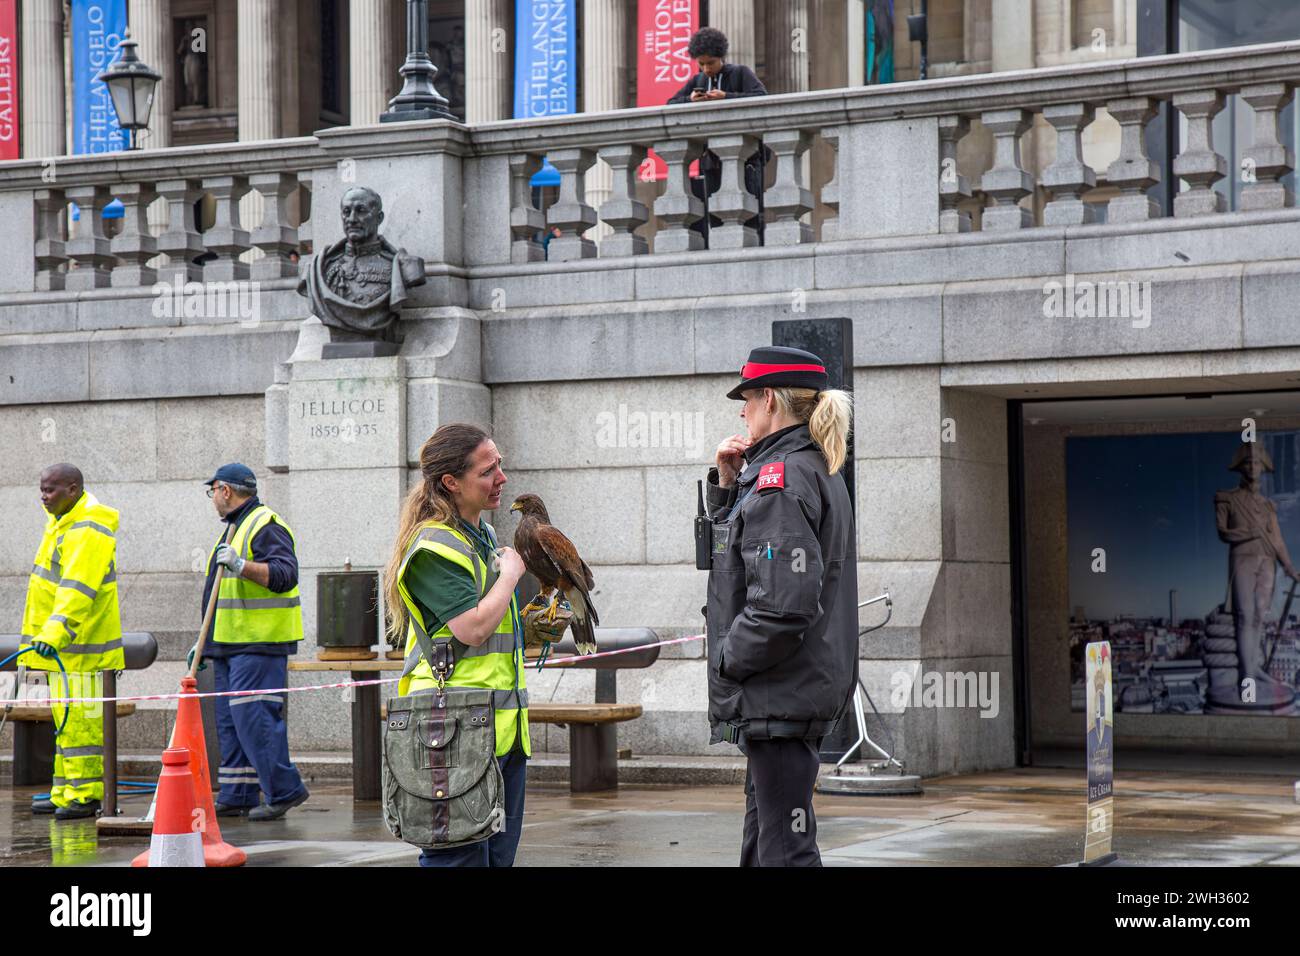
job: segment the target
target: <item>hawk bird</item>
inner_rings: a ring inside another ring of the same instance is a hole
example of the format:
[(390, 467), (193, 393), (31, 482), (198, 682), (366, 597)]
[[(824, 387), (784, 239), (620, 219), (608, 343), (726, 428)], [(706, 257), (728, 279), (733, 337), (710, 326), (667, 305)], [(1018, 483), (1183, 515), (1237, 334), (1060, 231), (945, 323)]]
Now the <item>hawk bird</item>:
[(521, 520), (514, 534), (514, 546), (529, 571), (550, 594), (549, 606), (541, 593), (524, 609), (523, 614), (546, 607), (548, 621), (554, 623), (561, 593), (574, 611), (571, 621), (576, 646), (579, 654), (591, 654), (597, 650), (593, 627), (599, 624), (598, 614), (591, 602), (589, 593), (594, 585), (592, 573), (570, 540), (550, 523), (549, 515), (541, 499), (535, 494), (524, 494), (517, 497), (510, 509), (521, 513)]

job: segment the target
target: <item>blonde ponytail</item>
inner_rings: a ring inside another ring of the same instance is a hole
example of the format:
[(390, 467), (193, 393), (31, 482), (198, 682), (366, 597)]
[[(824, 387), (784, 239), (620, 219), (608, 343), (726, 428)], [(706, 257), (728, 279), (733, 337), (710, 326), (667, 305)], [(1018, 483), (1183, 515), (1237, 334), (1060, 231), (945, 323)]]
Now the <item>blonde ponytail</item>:
[(849, 393), (835, 389), (818, 392), (812, 389), (790, 388), (773, 389), (778, 406), (796, 420), (808, 424), (811, 436), (822, 452), (830, 475), (838, 473), (846, 461), (852, 418), (852, 399)]

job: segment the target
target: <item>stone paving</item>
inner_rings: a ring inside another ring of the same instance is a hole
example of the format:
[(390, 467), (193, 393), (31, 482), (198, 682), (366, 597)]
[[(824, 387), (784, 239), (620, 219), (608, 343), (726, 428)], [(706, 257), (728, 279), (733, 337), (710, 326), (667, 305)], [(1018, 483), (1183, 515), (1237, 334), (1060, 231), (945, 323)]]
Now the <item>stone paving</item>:
[[(927, 780), (921, 797), (817, 796), (815, 806), (824, 861), (830, 866), (903, 865), (1051, 866), (1075, 862), (1081, 854), (1084, 812), (1080, 774), (1071, 770), (1023, 769)], [(615, 792), (573, 796), (562, 784), (530, 784), (518, 864), (525, 866), (733, 866), (737, 859), (744, 798), (739, 786), (626, 786)], [(1201, 775), (1131, 772), (1117, 783), (1115, 848), (1122, 862), (1132, 865), (1300, 865), (1300, 811), (1291, 777)], [(412, 865), (418, 852), (389, 837), (376, 804), (353, 804), (347, 785), (317, 783), (310, 802), (276, 823), (222, 822), (226, 839), (249, 852), (249, 865)], [(142, 840), (98, 835), (92, 820), (59, 823), (27, 812), (33, 788), (17, 788), (0, 797), (0, 866), (124, 865), (146, 845)], [(136, 813), (144, 812), (145, 800), (132, 797), (125, 805)]]

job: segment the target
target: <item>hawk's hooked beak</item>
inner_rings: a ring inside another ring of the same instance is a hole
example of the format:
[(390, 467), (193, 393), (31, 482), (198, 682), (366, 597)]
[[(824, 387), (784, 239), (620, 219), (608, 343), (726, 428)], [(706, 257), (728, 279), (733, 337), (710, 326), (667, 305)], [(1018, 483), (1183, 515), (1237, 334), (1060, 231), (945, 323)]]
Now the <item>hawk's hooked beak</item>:
[(516, 500), (511, 506), (509, 510), (512, 512), (518, 511), (522, 511), (522, 504)]

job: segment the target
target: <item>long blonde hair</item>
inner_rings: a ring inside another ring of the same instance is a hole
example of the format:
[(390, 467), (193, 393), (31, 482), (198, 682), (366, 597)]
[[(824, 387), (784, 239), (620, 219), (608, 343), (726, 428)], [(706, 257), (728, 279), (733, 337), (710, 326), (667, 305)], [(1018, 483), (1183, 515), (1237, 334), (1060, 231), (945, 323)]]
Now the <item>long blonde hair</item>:
[(852, 396), (845, 391), (833, 389), (818, 392), (812, 388), (773, 388), (777, 409), (803, 423), (808, 423), (811, 436), (822, 452), (827, 464), (829, 474), (834, 475), (843, 467), (846, 459), (852, 420)]
[(384, 571), (384, 587), (388, 636), (399, 640), (405, 638), (408, 613), (399, 589), (399, 573), (404, 556), (421, 525), (429, 521), (445, 524), (450, 522), (456, 513), (455, 503), (441, 481), (444, 475), (458, 476), (464, 473), (475, 450), (490, 437), (487, 431), (475, 425), (454, 423), (441, 426), (423, 445), (420, 452), (421, 478), (410, 490), (401, 508), (398, 531), (391, 556)]

